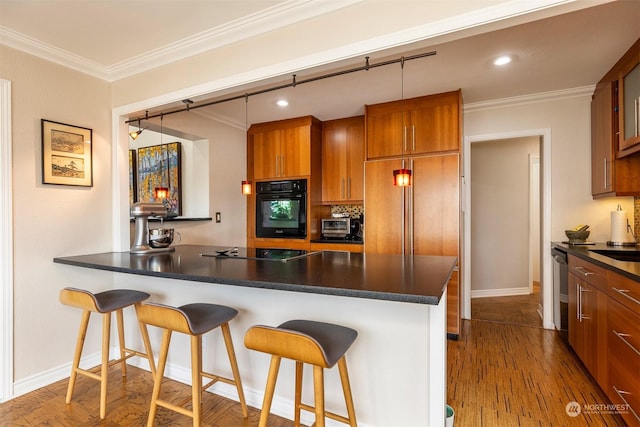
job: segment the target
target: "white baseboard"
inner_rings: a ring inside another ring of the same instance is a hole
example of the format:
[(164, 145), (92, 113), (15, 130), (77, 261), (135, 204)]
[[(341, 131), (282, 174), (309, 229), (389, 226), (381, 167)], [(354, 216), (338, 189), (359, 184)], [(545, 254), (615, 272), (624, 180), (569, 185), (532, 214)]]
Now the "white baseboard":
[(521, 287), (517, 288), (509, 288), (493, 289), (471, 290), (471, 298), (496, 297), (507, 296), (528, 295), (531, 293), (529, 287)]
[[(4, 401), (10, 400), (69, 377), (71, 369), (71, 362), (15, 382), (13, 387), (14, 395), (9, 397)], [(274, 396), (270, 413), (293, 421), (293, 413), (294, 401)], [(191, 370), (182, 366), (171, 364), (167, 364), (164, 375), (167, 378), (186, 384), (191, 384)], [(239, 402), (236, 387), (227, 383), (218, 382), (208, 389), (208, 391), (221, 396)], [(264, 391), (243, 386), (246, 401), (247, 405), (259, 410), (262, 406)], [(101, 353), (97, 352), (81, 359), (80, 367), (93, 367), (101, 364)], [(129, 365), (149, 371), (149, 366), (145, 359), (135, 357), (128, 360)], [(312, 425), (315, 420), (315, 416), (309, 412), (301, 411), (301, 422), (306, 425)], [(326, 419), (326, 427), (341, 427), (345, 425), (331, 419)], [(110, 354), (114, 355), (120, 353), (117, 347), (110, 348)], [(358, 423), (360, 427), (367, 427), (367, 424)]]

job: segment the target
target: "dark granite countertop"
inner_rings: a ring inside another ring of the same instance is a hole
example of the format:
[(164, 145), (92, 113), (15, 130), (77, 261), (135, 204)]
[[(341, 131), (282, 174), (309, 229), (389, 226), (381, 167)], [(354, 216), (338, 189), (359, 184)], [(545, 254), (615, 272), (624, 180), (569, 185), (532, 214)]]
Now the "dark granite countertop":
[(240, 258), (202, 256), (203, 253), (212, 254), (217, 250), (227, 248), (193, 245), (178, 245), (174, 252), (149, 255), (133, 255), (128, 252), (114, 252), (53, 258), (55, 263), (116, 272), (182, 280), (289, 291), (434, 305), (439, 303), (456, 262), (456, 257), (384, 255), (325, 251), (314, 255), (285, 262), (269, 260), (244, 259)]
[(334, 244), (332, 243), (343, 244), (356, 244), (363, 245), (363, 241), (361, 240), (357, 240), (335, 239), (313, 239), (312, 238), (311, 243), (327, 243)]
[(618, 251), (622, 252), (627, 251), (639, 251), (640, 247), (609, 246), (604, 243), (597, 243), (586, 245), (572, 245), (562, 242), (553, 242), (552, 247), (560, 248), (570, 254), (583, 259), (620, 274), (633, 280), (640, 282), (640, 262), (624, 261), (620, 261), (604, 255), (593, 252), (593, 250), (597, 250)]

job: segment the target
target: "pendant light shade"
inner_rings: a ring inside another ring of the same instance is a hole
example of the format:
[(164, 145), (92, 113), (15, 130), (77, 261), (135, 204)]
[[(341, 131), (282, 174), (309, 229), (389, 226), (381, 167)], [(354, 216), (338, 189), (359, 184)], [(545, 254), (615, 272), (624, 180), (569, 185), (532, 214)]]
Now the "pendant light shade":
[(169, 189), (166, 187), (156, 187), (154, 190), (156, 200), (157, 199), (167, 199), (169, 196)]
[[(394, 186), (404, 187), (412, 185), (412, 170), (404, 167), (404, 142), (402, 148), (402, 168), (393, 171), (393, 182)], [(401, 69), (401, 99), (404, 100), (404, 62), (405, 58), (403, 56), (400, 61)], [(406, 135), (406, 128), (403, 122), (403, 127)]]
[(252, 194), (252, 182), (248, 180), (244, 180), (243, 182), (242, 180), (242, 194), (244, 195), (248, 195)]
[(144, 129), (138, 129), (140, 130), (130, 132), (129, 134), (132, 139), (135, 140), (137, 139), (139, 135), (143, 132)]
[(404, 168), (398, 169), (393, 171), (394, 185), (402, 187), (407, 186), (412, 186), (412, 171), (409, 169)]

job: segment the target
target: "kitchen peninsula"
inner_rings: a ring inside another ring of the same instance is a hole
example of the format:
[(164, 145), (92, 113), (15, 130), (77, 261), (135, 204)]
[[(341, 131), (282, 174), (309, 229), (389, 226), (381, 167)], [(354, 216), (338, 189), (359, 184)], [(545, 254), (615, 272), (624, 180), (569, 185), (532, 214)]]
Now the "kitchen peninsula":
[[(55, 263), (100, 270), (112, 280), (114, 288), (131, 288), (149, 292), (153, 301), (175, 305), (193, 302), (211, 302), (233, 306), (240, 313), (231, 325), (247, 400), (251, 406), (260, 407), (270, 358), (247, 350), (241, 345), (245, 331), (254, 324), (276, 325), (286, 320), (300, 318), (331, 322), (354, 328), (360, 335), (347, 355), (358, 421), (361, 426), (407, 426), (444, 425), (446, 386), (446, 287), (456, 262), (456, 257), (365, 254), (325, 251), (287, 260), (255, 259), (250, 249), (240, 249), (241, 257), (217, 256), (217, 251), (225, 248), (181, 244), (172, 253), (149, 255), (131, 255), (127, 251), (54, 258)], [(293, 412), (293, 365), (283, 364), (272, 412), (291, 419)], [(329, 410), (342, 413), (345, 405), (339, 393), (340, 387), (337, 369), (326, 372), (326, 405)], [(214, 363), (214, 370), (223, 373), (228, 369), (218, 336), (205, 337), (205, 363)], [(307, 369), (302, 399), (313, 394), (311, 372)], [(189, 367), (188, 351), (171, 362), (180, 370)], [(232, 389), (222, 384), (213, 387), (215, 392), (237, 400)], [(132, 340), (138, 335), (135, 322), (128, 321), (128, 335)], [(152, 345), (157, 346), (157, 337), (152, 336)]]

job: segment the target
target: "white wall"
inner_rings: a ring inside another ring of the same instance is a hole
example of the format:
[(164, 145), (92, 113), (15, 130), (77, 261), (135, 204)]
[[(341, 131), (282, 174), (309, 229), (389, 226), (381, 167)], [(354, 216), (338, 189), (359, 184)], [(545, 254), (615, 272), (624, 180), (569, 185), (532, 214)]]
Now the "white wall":
[[(633, 197), (628, 197), (593, 200), (591, 195), (590, 106), (592, 90), (588, 88), (584, 90), (553, 93), (539, 99), (530, 101), (514, 99), (499, 103), (489, 103), (481, 105), (466, 105), (464, 113), (464, 137), (547, 128), (551, 129), (551, 218), (543, 218), (543, 221), (551, 221), (551, 241), (561, 241), (567, 239), (563, 231), (581, 223), (590, 225), (591, 233), (589, 240), (603, 242), (609, 239), (610, 228), (609, 221), (609, 212), (619, 204), (629, 212), (633, 212)], [(542, 164), (543, 169), (550, 166)]]
[(471, 255), (472, 259), (471, 272), (471, 281), (472, 296), (521, 294), (529, 292), (529, 279), (528, 268), (531, 256), (529, 244), (530, 229), (529, 218), (530, 210), (529, 155), (539, 153), (540, 140), (534, 137), (474, 143), (471, 146), (471, 174), (470, 180), (471, 190)]
[[(69, 362), (72, 356), (80, 317), (79, 310), (60, 305), (57, 292), (64, 286), (80, 286), (94, 291), (112, 288), (110, 276), (97, 281), (89, 271), (69, 275), (51, 260), (56, 256), (107, 251), (111, 249), (111, 139), (110, 84), (0, 45), (0, 75), (12, 83), (14, 246), (14, 375), (17, 393), (32, 376), (41, 374), (49, 369)], [(93, 188), (42, 184), (41, 159), (41, 118), (86, 127), (93, 129)], [(99, 334), (92, 334), (86, 344), (89, 353), (97, 350), (99, 342)]]

